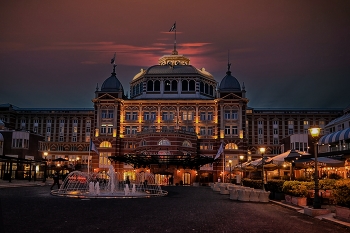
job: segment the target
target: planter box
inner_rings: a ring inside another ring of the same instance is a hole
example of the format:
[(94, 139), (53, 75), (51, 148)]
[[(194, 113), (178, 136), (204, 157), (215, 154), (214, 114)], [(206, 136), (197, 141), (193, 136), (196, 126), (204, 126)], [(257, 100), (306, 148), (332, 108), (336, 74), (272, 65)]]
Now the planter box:
[(336, 206), (335, 209), (335, 213), (336, 213), (335, 217), (340, 220), (348, 222), (350, 222), (350, 208), (340, 206)]
[(331, 213), (330, 209), (315, 209), (311, 207), (306, 207), (308, 206), (304, 207), (304, 214), (308, 215), (309, 216), (315, 217), (316, 216), (323, 215)]
[(285, 194), (285, 202), (289, 204), (292, 204), (292, 196), (290, 195)]
[(305, 197), (296, 197), (292, 196), (292, 204), (300, 206), (307, 206), (307, 198)]

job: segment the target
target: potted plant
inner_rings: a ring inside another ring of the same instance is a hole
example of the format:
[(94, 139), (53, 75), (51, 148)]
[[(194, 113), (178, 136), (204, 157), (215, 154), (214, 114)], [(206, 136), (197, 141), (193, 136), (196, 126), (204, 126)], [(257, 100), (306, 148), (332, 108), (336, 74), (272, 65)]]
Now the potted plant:
[(285, 194), (285, 198), (287, 203), (290, 203), (301, 206), (306, 206), (307, 204), (307, 197), (309, 186), (308, 182), (292, 181), (285, 181), (283, 185), (282, 190)]
[(336, 204), (336, 210), (335, 208), (336, 218), (340, 219), (344, 221), (350, 222), (350, 180), (346, 179), (342, 179), (344, 180), (339, 180), (335, 182), (335, 186), (333, 190), (334, 199)]

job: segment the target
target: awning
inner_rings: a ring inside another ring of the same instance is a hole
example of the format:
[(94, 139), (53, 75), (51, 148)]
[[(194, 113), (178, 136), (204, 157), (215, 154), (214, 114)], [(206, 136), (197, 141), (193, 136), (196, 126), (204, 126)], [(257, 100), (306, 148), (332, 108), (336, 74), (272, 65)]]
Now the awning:
[(350, 128), (349, 128), (339, 131), (326, 135), (322, 136), (319, 141), (320, 146), (321, 145), (324, 144), (328, 144), (340, 141), (341, 140), (345, 140), (350, 139)]
[[(346, 162), (338, 160), (329, 158), (327, 157), (318, 157), (318, 166), (323, 167), (342, 167), (346, 164), (344, 163)], [(315, 163), (314, 158), (311, 158), (307, 159), (301, 159), (296, 161), (295, 163), (297, 167), (313, 167)]]
[(310, 155), (309, 153), (303, 152), (296, 150), (289, 150), (281, 154), (275, 156), (266, 160), (265, 162), (267, 163), (271, 162), (276, 165), (281, 166), (284, 164), (285, 160), (288, 161), (296, 160), (296, 158), (300, 159), (305, 155)]

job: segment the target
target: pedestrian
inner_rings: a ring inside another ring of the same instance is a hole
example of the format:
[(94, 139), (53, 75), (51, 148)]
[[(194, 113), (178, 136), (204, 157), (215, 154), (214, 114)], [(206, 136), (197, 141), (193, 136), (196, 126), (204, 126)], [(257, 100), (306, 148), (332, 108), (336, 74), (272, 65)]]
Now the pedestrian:
[(126, 177), (126, 182), (125, 183), (129, 185), (130, 185), (130, 183), (129, 176)]
[(59, 174), (60, 173), (56, 172), (53, 177), (54, 182), (51, 187), (51, 191), (55, 185), (56, 183), (59, 190), (60, 187), (59, 182)]

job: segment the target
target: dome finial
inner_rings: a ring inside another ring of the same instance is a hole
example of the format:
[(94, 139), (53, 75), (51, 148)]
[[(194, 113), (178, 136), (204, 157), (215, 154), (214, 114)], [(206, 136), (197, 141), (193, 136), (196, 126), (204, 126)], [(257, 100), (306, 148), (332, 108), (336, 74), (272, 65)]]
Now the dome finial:
[(115, 69), (117, 65), (115, 63), (113, 66), (113, 72), (111, 74), (115, 76), (116, 74)]
[(225, 73), (229, 75), (230, 74), (231, 74), (230, 68), (231, 66), (229, 55), (229, 49), (228, 52), (228, 62), (227, 67), (228, 65), (228, 71)]
[(116, 52), (115, 51), (114, 56), (111, 60), (111, 64), (113, 64), (113, 72), (110, 74), (115, 75), (116, 75), (115, 71), (115, 67), (117, 66), (115, 63), (116, 56)]

